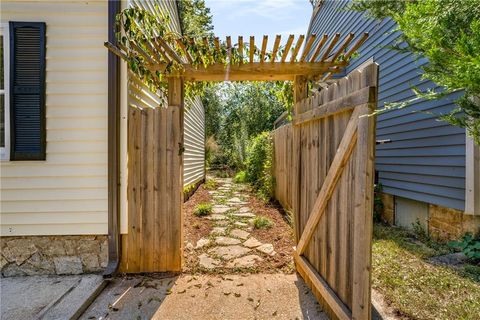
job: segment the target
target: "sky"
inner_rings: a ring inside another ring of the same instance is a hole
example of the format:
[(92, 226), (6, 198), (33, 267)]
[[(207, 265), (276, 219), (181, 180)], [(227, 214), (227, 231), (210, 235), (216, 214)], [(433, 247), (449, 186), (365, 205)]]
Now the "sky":
[(272, 48), (276, 34), (282, 35), (282, 44), (285, 43), (289, 34), (299, 35), (306, 34), (312, 13), (312, 6), (308, 0), (206, 0), (206, 5), (210, 8), (213, 18), (213, 22), (215, 35), (225, 40), (225, 36), (230, 35), (233, 43), (237, 43), (238, 36), (242, 35), (245, 42), (249, 41), (249, 36), (254, 35), (257, 47), (259, 47), (264, 35), (269, 35), (268, 47)]

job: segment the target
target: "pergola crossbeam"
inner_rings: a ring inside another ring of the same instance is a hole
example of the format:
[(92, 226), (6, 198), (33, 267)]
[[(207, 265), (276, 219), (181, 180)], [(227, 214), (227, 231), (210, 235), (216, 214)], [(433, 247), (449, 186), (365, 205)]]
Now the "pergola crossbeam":
[[(164, 73), (171, 64), (175, 63), (182, 66), (171, 71), (164, 77), (181, 77), (188, 81), (249, 81), (293, 80), (299, 76), (314, 80), (330, 78), (333, 74), (341, 72), (348, 64), (348, 60), (355, 51), (369, 38), (367, 33), (363, 34), (353, 44), (354, 34), (350, 33), (346, 36), (341, 44), (336, 45), (342, 36), (338, 33), (331, 38), (328, 46), (324, 47), (329, 38), (327, 34), (323, 35), (316, 45), (317, 36), (312, 33), (304, 43), (305, 35), (300, 35), (293, 46), (295, 36), (290, 34), (281, 53), (281, 36), (277, 34), (270, 54), (267, 50), (268, 42), (268, 36), (264, 34), (260, 50), (256, 49), (254, 36), (250, 37), (248, 54), (244, 54), (244, 46), (243, 37), (238, 37), (238, 44), (232, 45), (231, 37), (227, 35), (224, 42), (217, 37), (209, 38), (205, 37), (196, 39), (192, 38), (164, 39), (160, 36), (151, 39), (147, 39), (140, 45), (132, 41), (129, 48), (119, 44), (115, 46), (110, 43), (105, 43), (106, 47), (122, 59), (127, 60), (133, 55), (141, 57), (146, 63), (146, 68), (151, 71)], [(216, 62), (206, 61), (214, 56), (221, 57), (225, 54), (225, 49), (228, 54), (220, 61)], [(202, 45), (204, 49), (198, 51), (192, 50), (195, 46)], [(238, 48), (238, 57), (232, 61), (235, 48)], [(281, 54), (280, 62), (276, 60), (279, 50)], [(202, 52), (208, 56), (198, 55), (198, 52)], [(203, 65), (198, 65), (198, 61), (203, 61)], [(303, 44), (303, 50), (300, 56), (299, 53)], [(314, 47), (313, 55), (308, 56)], [(259, 60), (254, 60), (256, 55)]]

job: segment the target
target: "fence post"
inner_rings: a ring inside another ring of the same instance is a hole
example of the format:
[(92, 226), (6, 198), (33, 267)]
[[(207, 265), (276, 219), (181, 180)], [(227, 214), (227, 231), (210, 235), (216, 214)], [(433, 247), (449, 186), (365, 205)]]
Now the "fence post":
[[(294, 222), (296, 242), (297, 243), (301, 236), (300, 221), (300, 209), (301, 205), (300, 200), (300, 188), (301, 180), (300, 182), (301, 164), (301, 149), (300, 145), (301, 141), (301, 130), (299, 126), (292, 126), (293, 138), (293, 184), (292, 207)], [(303, 76), (295, 76), (293, 87), (293, 91), (294, 104), (293, 115), (295, 116), (301, 113), (300, 102), (308, 96), (307, 78)]]

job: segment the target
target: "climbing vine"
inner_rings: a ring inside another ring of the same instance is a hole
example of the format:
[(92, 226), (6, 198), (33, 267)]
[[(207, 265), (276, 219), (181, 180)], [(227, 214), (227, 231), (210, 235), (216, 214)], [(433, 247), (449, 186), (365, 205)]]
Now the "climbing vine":
[[(150, 12), (137, 7), (132, 7), (123, 10), (117, 17), (117, 37), (122, 58), (127, 61), (129, 69), (154, 93), (162, 92), (165, 97), (167, 88), (166, 77), (181, 74), (184, 70), (184, 50), (179, 44), (177, 40), (181, 41), (192, 60), (189, 65), (194, 68), (208, 67), (213, 64), (220, 63), (225, 65), (236, 65), (246, 62), (250, 54), (250, 50), (254, 50), (254, 57), (260, 57), (259, 51), (256, 46), (250, 47), (248, 43), (244, 44), (243, 55), (240, 55), (238, 43), (230, 46), (224, 41), (216, 40), (213, 34), (209, 33), (203, 37), (192, 37), (184, 36), (169, 29), (170, 19), (169, 15), (163, 12), (159, 15), (154, 15)], [(185, 82), (186, 95), (192, 97), (201, 94), (206, 86), (212, 85), (208, 82)], [(168, 52), (162, 44), (163, 40), (174, 52)], [(282, 46), (277, 52), (277, 58), (283, 54), (284, 49)], [(265, 53), (264, 60), (271, 59), (272, 53)], [(173, 57), (178, 57), (183, 60), (178, 61)], [(157, 7), (157, 12), (162, 12)], [(165, 59), (166, 54), (170, 59)]]

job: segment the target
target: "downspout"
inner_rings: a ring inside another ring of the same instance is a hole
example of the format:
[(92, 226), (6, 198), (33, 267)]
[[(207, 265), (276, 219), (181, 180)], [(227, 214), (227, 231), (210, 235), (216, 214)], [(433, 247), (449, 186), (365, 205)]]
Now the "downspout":
[[(117, 271), (120, 260), (120, 247), (119, 202), (120, 180), (119, 168), (120, 158), (119, 149), (120, 151), (120, 60), (116, 55), (108, 50), (108, 263), (104, 273), (104, 277), (110, 277)], [(116, 17), (121, 11), (121, 1), (117, 0), (110, 0), (108, 3), (108, 41), (116, 46), (117, 43), (115, 25), (116, 25)]]

